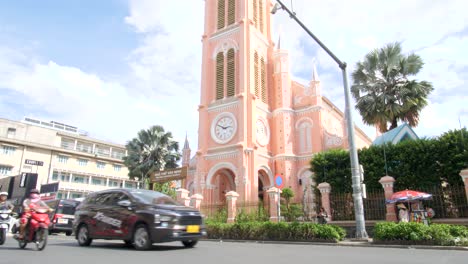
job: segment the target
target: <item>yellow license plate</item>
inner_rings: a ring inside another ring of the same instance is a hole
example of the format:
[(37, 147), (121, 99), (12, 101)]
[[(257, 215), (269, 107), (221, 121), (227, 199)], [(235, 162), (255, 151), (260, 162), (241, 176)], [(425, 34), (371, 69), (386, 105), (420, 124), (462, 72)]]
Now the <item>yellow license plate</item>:
[(187, 232), (190, 233), (199, 233), (200, 227), (197, 225), (190, 225), (188, 226), (187, 227)]

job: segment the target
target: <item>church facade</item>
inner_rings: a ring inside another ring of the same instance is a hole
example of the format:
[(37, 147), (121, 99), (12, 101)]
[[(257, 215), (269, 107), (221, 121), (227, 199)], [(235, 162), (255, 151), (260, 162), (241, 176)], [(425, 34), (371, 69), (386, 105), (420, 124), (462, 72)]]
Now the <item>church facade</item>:
[[(299, 203), (303, 198), (314, 199), (310, 186), (315, 184), (310, 169), (310, 162), (317, 153), (334, 148), (349, 148), (344, 114), (328, 99), (321, 94), (321, 85), (315, 66), (311, 70), (311, 81), (307, 84), (301, 84), (291, 79), (289, 54), (271, 40), (271, 12), (272, 4), (270, 0), (205, 0), (205, 25), (203, 34), (201, 95), (199, 107), (198, 149), (193, 154), (186, 139), (183, 151), (182, 166), (189, 166), (188, 175), (183, 187), (190, 191), (190, 195), (201, 194), (204, 198), (203, 203), (214, 203), (224, 201), (226, 192), (234, 191), (239, 194), (238, 201), (253, 202), (268, 199), (265, 191), (274, 185), (275, 175), (281, 175), (285, 187), (291, 188), (295, 194), (294, 200)], [(371, 145), (372, 140), (356, 127), (356, 147), (360, 148)]]

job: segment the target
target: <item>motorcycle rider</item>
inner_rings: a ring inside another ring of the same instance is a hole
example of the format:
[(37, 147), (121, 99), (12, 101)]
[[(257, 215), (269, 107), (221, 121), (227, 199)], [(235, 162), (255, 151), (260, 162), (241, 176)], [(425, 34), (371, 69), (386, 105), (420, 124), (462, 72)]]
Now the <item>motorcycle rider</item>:
[(23, 212), (22, 216), (20, 220), (20, 225), (19, 236), (14, 238), (21, 240), (25, 237), (24, 236), (25, 230), (31, 216), (31, 208), (47, 208), (50, 212), (54, 211), (42, 201), (39, 194), (39, 190), (37, 189), (33, 189), (30, 191), (30, 195), (29, 199), (25, 199), (23, 202)]
[(0, 192), (0, 208), (6, 207), (7, 209), (12, 210), (13, 210), (14, 206), (15, 205), (11, 204), (8, 200), (7, 202), (8, 193), (6, 192)]

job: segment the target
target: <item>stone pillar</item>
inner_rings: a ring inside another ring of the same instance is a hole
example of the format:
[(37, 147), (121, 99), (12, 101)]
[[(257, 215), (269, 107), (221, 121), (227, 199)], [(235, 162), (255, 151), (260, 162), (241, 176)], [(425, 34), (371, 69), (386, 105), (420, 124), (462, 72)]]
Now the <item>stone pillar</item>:
[(235, 222), (236, 214), (236, 203), (237, 199), (239, 196), (239, 194), (233, 191), (229, 191), (229, 192), (225, 194), (227, 202), (227, 211), (228, 215), (227, 219), (227, 223), (233, 223)]
[(178, 202), (186, 206), (189, 206), (190, 204), (190, 198), (188, 197), (189, 191), (185, 189), (180, 188), (176, 190), (176, 197), (177, 202)]
[(331, 187), (329, 183), (323, 182), (324, 183), (320, 183), (317, 187), (320, 191), (321, 195), (321, 200), (322, 206), (325, 210), (326, 211), (330, 221), (332, 220), (331, 207), (330, 199), (330, 195)]
[(466, 169), (465, 169), (460, 172), (460, 176), (461, 176), (465, 186), (465, 192), (467, 199), (468, 202), (468, 168)]
[(195, 194), (190, 197), (191, 202), (191, 206), (197, 209), (198, 210), (200, 210), (201, 204), (202, 199), (203, 201), (203, 196), (200, 194)]
[[(387, 175), (387, 176), (382, 177), (379, 181), (383, 187), (384, 189), (385, 195), (385, 199), (388, 200), (393, 195), (394, 191), (393, 192), (393, 187), (395, 180), (393, 177)], [(386, 221), (392, 221), (396, 222), (398, 221), (396, 213), (395, 205), (393, 204), (386, 204)]]
[(270, 221), (275, 222), (279, 222), (278, 213), (278, 203), (280, 198), (281, 190), (275, 187), (273, 187), (267, 190), (267, 194), (269, 195), (269, 199), (270, 203), (269, 205)]

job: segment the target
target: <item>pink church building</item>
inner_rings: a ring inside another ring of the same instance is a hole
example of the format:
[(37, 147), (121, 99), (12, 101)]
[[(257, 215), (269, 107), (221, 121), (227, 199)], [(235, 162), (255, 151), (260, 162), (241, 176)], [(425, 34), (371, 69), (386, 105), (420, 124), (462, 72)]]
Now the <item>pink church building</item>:
[[(203, 195), (203, 203), (213, 203), (225, 201), (227, 192), (234, 191), (239, 195), (238, 202), (254, 202), (268, 199), (265, 191), (273, 186), (275, 175), (282, 175), (284, 186), (293, 189), (295, 202), (300, 202), (303, 197), (314, 198), (310, 185), (315, 185), (309, 163), (317, 153), (334, 148), (348, 148), (348, 142), (345, 116), (332, 102), (321, 94), (321, 84), (315, 66), (311, 70), (311, 81), (307, 84), (301, 84), (291, 79), (289, 54), (287, 50), (283, 50), (271, 40), (271, 12), (272, 4), (270, 0), (205, 0), (205, 26), (203, 35), (201, 97), (198, 109), (199, 113), (198, 148), (192, 157), (187, 139), (183, 149), (183, 166), (188, 166), (188, 175), (183, 187), (190, 191), (190, 195), (199, 194)], [(360, 148), (371, 145), (372, 140), (356, 127), (356, 146)]]

